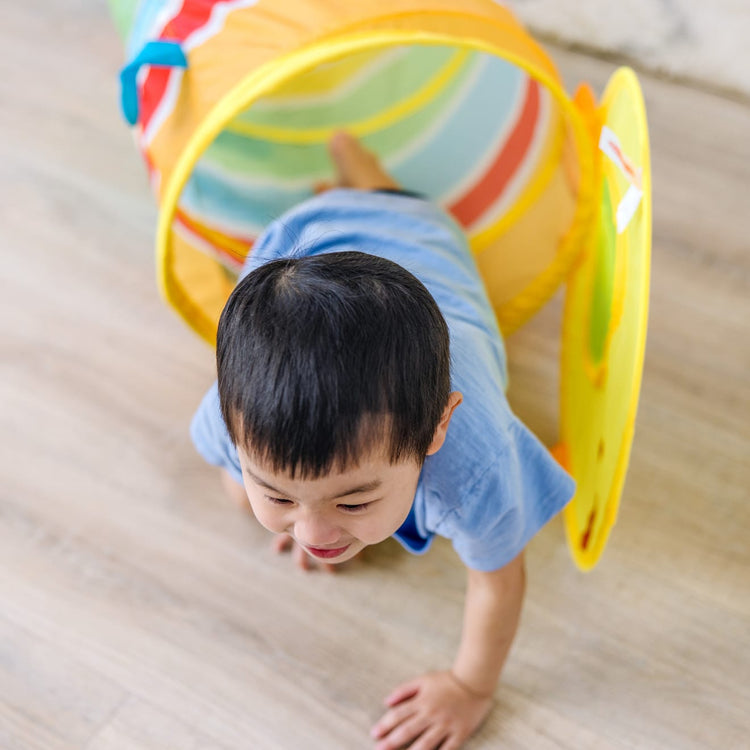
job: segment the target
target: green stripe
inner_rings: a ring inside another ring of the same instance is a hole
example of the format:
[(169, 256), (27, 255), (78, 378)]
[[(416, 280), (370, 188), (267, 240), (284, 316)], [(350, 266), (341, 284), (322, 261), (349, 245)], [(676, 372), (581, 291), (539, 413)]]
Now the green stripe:
[(589, 339), (590, 354), (593, 362), (598, 365), (604, 357), (606, 339), (609, 332), (613, 300), (617, 237), (615, 231), (615, 222), (608, 183), (604, 180), (601, 201), (601, 209), (596, 248), (596, 258), (593, 285)]

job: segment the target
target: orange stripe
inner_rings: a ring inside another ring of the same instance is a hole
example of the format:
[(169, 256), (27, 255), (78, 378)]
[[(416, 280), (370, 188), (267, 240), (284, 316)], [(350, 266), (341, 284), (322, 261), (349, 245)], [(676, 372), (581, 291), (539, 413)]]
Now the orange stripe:
[(523, 109), (510, 136), (489, 168), (476, 184), (465, 194), (447, 208), (464, 227), (468, 227), (477, 221), (497, 200), (522, 163), (531, 144), (539, 115), (540, 103), (539, 84), (529, 77)]
[(212, 247), (217, 253), (226, 258), (235, 266), (243, 264), (255, 241), (255, 238), (246, 238), (235, 236), (209, 228), (202, 224), (191, 219), (183, 210), (177, 209), (175, 216), (177, 222)]

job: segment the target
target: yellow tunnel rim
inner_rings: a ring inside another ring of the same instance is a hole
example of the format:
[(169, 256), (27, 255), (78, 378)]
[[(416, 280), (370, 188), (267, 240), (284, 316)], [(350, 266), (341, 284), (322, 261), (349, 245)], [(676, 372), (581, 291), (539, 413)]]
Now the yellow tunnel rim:
[[(584, 120), (574, 103), (557, 80), (523, 57), (477, 37), (408, 30), (392, 29), (375, 31), (343, 33), (336, 37), (327, 37), (269, 61), (250, 72), (221, 99), (201, 122), (175, 164), (162, 194), (156, 240), (157, 282), (163, 298), (182, 314), (194, 330), (210, 343), (215, 343), (215, 332), (207, 322), (187, 313), (187, 308), (191, 306), (181, 287), (169, 274), (169, 263), (172, 246), (172, 230), (179, 199), (198, 161), (209, 146), (236, 115), (262, 96), (276, 89), (292, 77), (306, 72), (323, 63), (329, 63), (354, 53), (401, 44), (432, 46), (443, 45), (491, 54), (516, 66), (540, 83), (553, 95), (571, 125), (580, 167), (580, 179), (574, 217), (550, 267), (510, 302), (512, 308), (522, 310), (520, 324), (544, 304), (563, 279), (575, 258), (582, 234), (586, 231), (593, 176), (593, 157), (589, 134)], [(525, 41), (536, 48), (535, 42), (528, 36)]]
[[(633, 96), (633, 113), (637, 125), (645, 135), (643, 147), (643, 229), (648, 238), (641, 284), (645, 292), (643, 304), (640, 310), (637, 341), (635, 349), (634, 370), (638, 374), (632, 384), (632, 389), (629, 395), (628, 410), (617, 463), (606, 503), (606, 518), (600, 533), (594, 537), (591, 546), (584, 550), (579, 545), (580, 530), (574, 512), (575, 498), (563, 511), (564, 524), (570, 552), (577, 567), (584, 572), (591, 571), (597, 565), (605, 548), (617, 517), (631, 453), (641, 389), (646, 348), (651, 270), (652, 218), (652, 189), (651, 152), (646, 109), (641, 87), (635, 72), (625, 65), (612, 74), (600, 101), (600, 108), (605, 109), (617, 95), (625, 91)], [(565, 397), (568, 386), (568, 371), (564, 361), (560, 373), (560, 417), (563, 440), (568, 436), (570, 420), (569, 404)], [(566, 300), (563, 318), (563, 340), (567, 339), (574, 324), (571, 300)]]

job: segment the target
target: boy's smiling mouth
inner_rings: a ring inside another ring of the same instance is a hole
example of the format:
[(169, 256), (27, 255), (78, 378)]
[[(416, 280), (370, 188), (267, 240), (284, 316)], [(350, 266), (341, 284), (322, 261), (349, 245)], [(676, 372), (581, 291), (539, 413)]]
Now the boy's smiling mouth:
[(351, 545), (351, 543), (341, 547), (331, 548), (318, 548), (305, 545), (305, 549), (311, 554), (319, 558), (328, 559), (338, 557), (347, 551)]

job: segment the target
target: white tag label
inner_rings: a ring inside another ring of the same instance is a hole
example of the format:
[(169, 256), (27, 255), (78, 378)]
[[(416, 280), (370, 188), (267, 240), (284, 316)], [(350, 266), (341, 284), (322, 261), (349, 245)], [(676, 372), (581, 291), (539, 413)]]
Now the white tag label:
[(622, 150), (619, 140), (614, 132), (604, 125), (600, 134), (599, 148), (620, 170), (626, 180), (630, 183), (630, 187), (618, 205), (616, 213), (617, 233), (621, 233), (625, 230), (632, 219), (639, 205), (643, 195), (642, 188), (642, 169), (634, 164)]
[(643, 194), (641, 190), (634, 185), (631, 185), (617, 207), (616, 215), (617, 233), (620, 234), (625, 230), (632, 219), (640, 203)]

